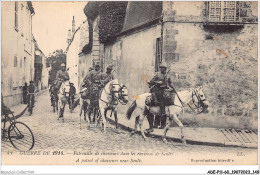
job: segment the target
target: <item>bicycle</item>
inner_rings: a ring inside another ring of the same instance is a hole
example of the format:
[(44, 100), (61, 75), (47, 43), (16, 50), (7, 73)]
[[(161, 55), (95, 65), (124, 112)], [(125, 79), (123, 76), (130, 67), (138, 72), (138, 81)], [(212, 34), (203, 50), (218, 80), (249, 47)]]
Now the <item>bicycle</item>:
[[(34, 136), (30, 128), (25, 124), (21, 122), (16, 121), (14, 114), (10, 110), (10, 113), (8, 114), (2, 114), (1, 120), (3, 125), (3, 127), (1, 127), (2, 135), (2, 141), (9, 139), (9, 140), (13, 147), (20, 151), (27, 151), (31, 150), (34, 146), (35, 140), (34, 141)], [(7, 122), (9, 122), (9, 127), (6, 126)], [(11, 113), (11, 117), (9, 116)]]

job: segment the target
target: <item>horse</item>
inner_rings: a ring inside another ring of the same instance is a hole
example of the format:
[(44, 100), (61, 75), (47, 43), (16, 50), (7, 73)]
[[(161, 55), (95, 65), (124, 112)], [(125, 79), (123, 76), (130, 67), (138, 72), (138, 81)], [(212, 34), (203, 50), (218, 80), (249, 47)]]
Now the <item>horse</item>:
[[(169, 118), (169, 119), (164, 129), (164, 134), (162, 138), (164, 142), (167, 142), (166, 137), (167, 132), (173, 120), (174, 121), (175, 121), (180, 128), (181, 132), (181, 140), (185, 145), (186, 141), (184, 137), (183, 130), (184, 127), (182, 123), (178, 118), (177, 116), (181, 113), (183, 108), (187, 106), (191, 108), (193, 111), (200, 108), (203, 110), (199, 112), (207, 112), (207, 107), (208, 109), (209, 102), (207, 101), (202, 89), (203, 87), (201, 86), (199, 87), (194, 89), (190, 89), (177, 92), (176, 93), (177, 98), (175, 97), (174, 101), (174, 105), (166, 106), (165, 107), (166, 113)], [(127, 119), (130, 120), (132, 114), (135, 109), (136, 109), (138, 114), (140, 114), (140, 118), (139, 116), (136, 117), (135, 122), (135, 127), (133, 132), (132, 130), (132, 134), (136, 133), (137, 125), (139, 124), (142, 136), (145, 141), (147, 138), (144, 133), (143, 125), (143, 121), (146, 116), (148, 113), (152, 113), (154, 115), (161, 115), (160, 107), (158, 106), (147, 106), (145, 100), (146, 102), (147, 98), (151, 97), (151, 93), (145, 93), (138, 96), (137, 100), (134, 101), (127, 111)]]
[[(88, 120), (87, 121), (89, 124), (91, 119), (90, 116), (90, 112), (89, 115), (86, 119), (86, 114), (88, 109), (89, 111), (89, 108), (88, 108), (91, 102), (90, 100), (89, 89), (85, 87), (80, 91), (81, 96), (80, 99), (80, 114), (79, 112), (80, 121), (81, 123), (81, 120), (82, 110), (84, 115), (84, 120)], [(95, 116), (94, 114), (94, 119), (92, 120), (95, 120)]]
[(65, 106), (68, 101), (69, 97), (70, 85), (68, 80), (62, 82), (57, 95), (58, 95), (58, 110), (57, 112), (58, 118), (57, 120), (59, 120), (61, 117), (63, 122), (64, 120), (64, 112)]
[(112, 113), (114, 113), (115, 121), (116, 125), (115, 127), (117, 130), (118, 126), (117, 109), (118, 102), (122, 104), (122, 105), (126, 105), (128, 102), (128, 91), (126, 86), (121, 84), (119, 84), (118, 79), (114, 79), (107, 83), (103, 89), (101, 91), (99, 101), (99, 108), (101, 116), (98, 118), (97, 123), (97, 125), (101, 117), (102, 119), (103, 123), (103, 127), (105, 134), (106, 132), (106, 115), (108, 110), (111, 110), (111, 113), (110, 118), (112, 115)]

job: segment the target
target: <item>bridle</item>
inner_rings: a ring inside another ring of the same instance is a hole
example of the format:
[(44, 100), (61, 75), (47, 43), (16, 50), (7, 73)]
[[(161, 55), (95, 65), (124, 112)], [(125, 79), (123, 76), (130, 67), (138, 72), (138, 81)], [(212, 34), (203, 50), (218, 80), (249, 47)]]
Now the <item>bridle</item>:
[[(118, 105), (118, 101), (119, 102), (123, 105), (126, 105), (128, 101), (124, 99), (125, 96), (129, 96), (127, 94), (123, 94), (123, 89), (127, 89), (128, 88), (124, 85), (122, 86), (119, 84), (110, 84), (109, 89), (110, 93), (109, 91), (108, 93), (104, 87), (104, 91), (107, 95), (112, 96), (112, 98), (114, 101), (114, 105)], [(116, 86), (119, 86), (119, 89), (118, 90), (114, 90), (115, 85)], [(109, 102), (107, 102), (101, 99), (101, 98), (100, 96), (100, 100), (106, 103), (107, 103), (108, 106), (109, 104)], [(118, 93), (118, 97), (115, 96), (116, 93)]]
[[(192, 92), (192, 102), (195, 107), (195, 108), (192, 107), (189, 101), (187, 104), (191, 110), (195, 113), (197, 112), (194, 112), (202, 107), (202, 110), (196, 114), (199, 114), (205, 111), (206, 110), (205, 106), (203, 102), (207, 100), (205, 99), (201, 99), (200, 95), (196, 89), (195, 88)], [(182, 105), (182, 107), (185, 107), (186, 104), (182, 101), (176, 91), (177, 98), (178, 97), (180, 102)], [(195, 101), (195, 99), (196, 97), (198, 102)]]

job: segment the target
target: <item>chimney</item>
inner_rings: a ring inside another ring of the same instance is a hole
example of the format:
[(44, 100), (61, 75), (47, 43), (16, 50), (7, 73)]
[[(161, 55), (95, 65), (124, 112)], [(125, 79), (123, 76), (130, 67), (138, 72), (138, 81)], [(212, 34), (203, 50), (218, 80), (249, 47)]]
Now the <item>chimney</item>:
[(67, 43), (70, 43), (71, 41), (71, 36), (72, 38), (71, 34), (71, 30), (68, 30), (68, 34)]
[(74, 34), (75, 30), (75, 20), (73, 15), (72, 26), (72, 34)]

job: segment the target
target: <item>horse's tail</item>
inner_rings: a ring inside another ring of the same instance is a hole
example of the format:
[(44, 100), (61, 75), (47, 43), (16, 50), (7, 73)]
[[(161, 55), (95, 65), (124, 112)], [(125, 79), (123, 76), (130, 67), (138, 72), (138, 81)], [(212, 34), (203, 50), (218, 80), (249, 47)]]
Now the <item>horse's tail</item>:
[(130, 120), (131, 116), (137, 105), (136, 103), (136, 99), (131, 105), (127, 111), (127, 116), (126, 116), (128, 120)]

